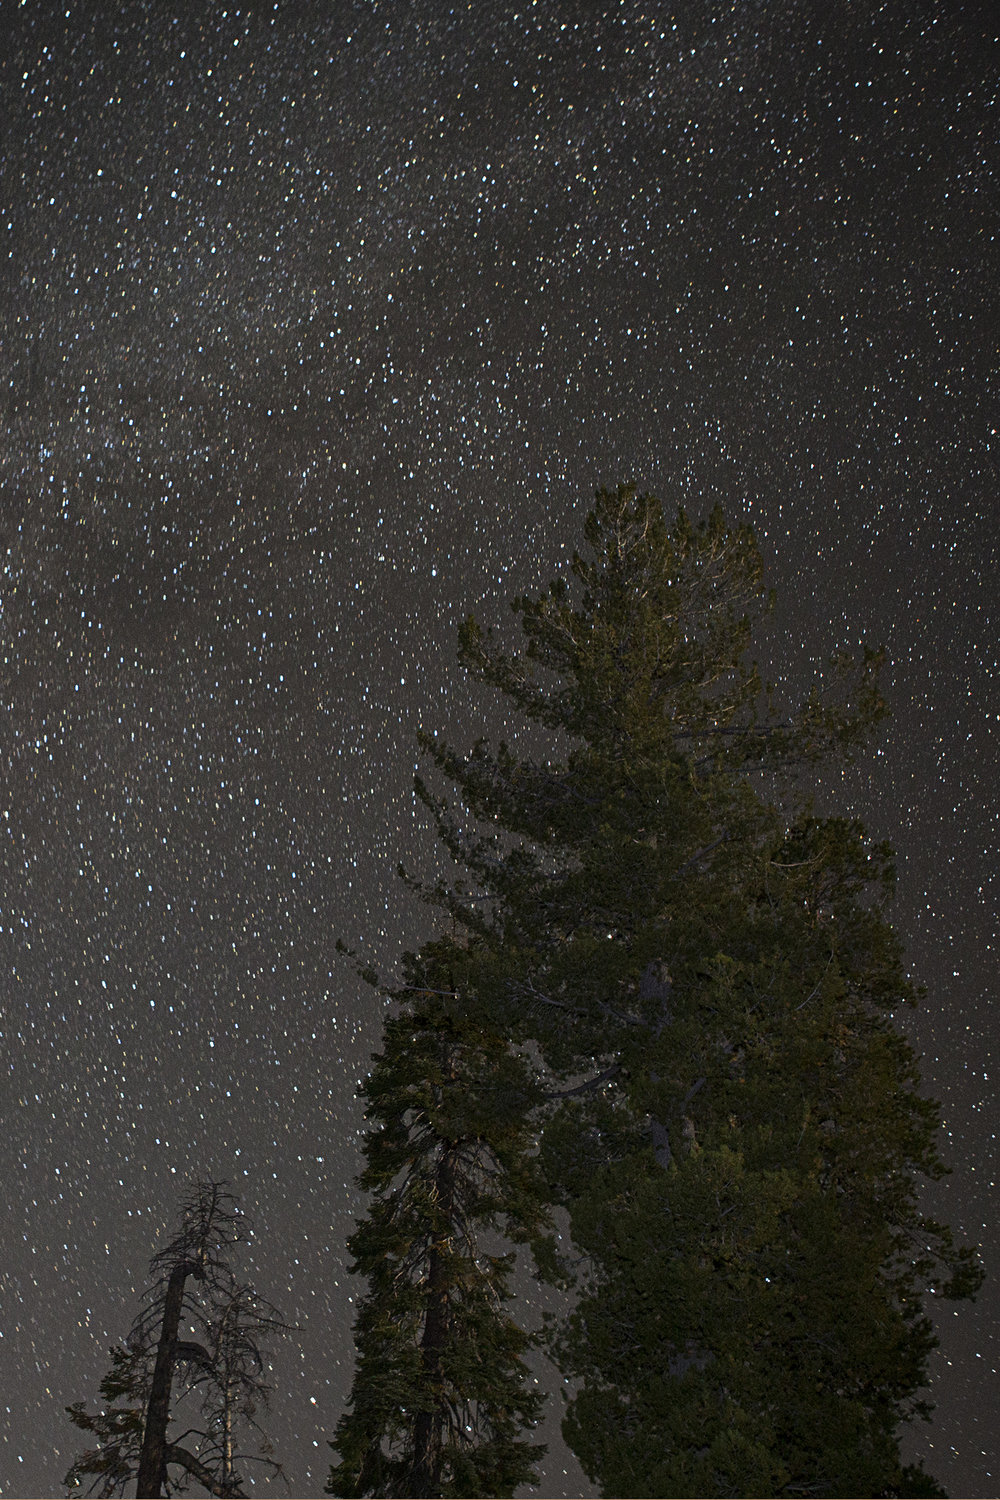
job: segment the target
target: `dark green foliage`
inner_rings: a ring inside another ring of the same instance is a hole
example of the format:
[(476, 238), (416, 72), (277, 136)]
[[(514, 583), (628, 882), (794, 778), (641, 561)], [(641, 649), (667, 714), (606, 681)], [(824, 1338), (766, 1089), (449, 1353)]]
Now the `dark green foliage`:
[(105, 1498), (124, 1494), (125, 1486), (135, 1478), (142, 1446), (145, 1412), (149, 1391), (149, 1363), (140, 1347), (131, 1341), (126, 1345), (111, 1348), (111, 1367), (99, 1386), (103, 1409), (94, 1414), (87, 1413), (83, 1401), (66, 1408), (71, 1420), (79, 1429), (93, 1435), (97, 1445), (76, 1459), (63, 1481), (71, 1492), (90, 1479), (88, 1492)]
[(408, 963), (402, 1008), (385, 1026), (384, 1048), (363, 1091), (368, 1103), (367, 1166), (359, 1182), (374, 1194), (370, 1211), (350, 1241), (355, 1270), (369, 1280), (356, 1323), (357, 1365), (350, 1410), (340, 1421), (333, 1444), (341, 1459), (331, 1470), (328, 1493), (344, 1496), (505, 1496), (534, 1478), (534, 1463), (544, 1450), (522, 1437), (536, 1422), (542, 1398), (525, 1387), (529, 1377), (523, 1357), (531, 1341), (505, 1312), (512, 1254), (487, 1253), (483, 1235), (521, 1242), (538, 1228), (540, 1184), (526, 1121), (531, 1083), (527, 1068), (479, 1014), (468, 980), (475, 967), (473, 955), (456, 945), (439, 942)]
[(476, 996), (493, 1026), (539, 1059), (535, 1113), (551, 1200), (564, 1206), (584, 1265), (574, 1311), (552, 1345), (564, 1370), (579, 1382), (564, 1429), (583, 1466), (608, 1495), (882, 1495), (933, 1482), (899, 1464), (899, 1425), (929, 1410), (921, 1397), (934, 1338), (921, 1304), (926, 1295), (971, 1296), (981, 1277), (976, 1257), (918, 1211), (916, 1182), (943, 1172), (935, 1147), (938, 1108), (920, 1095), (917, 1065), (891, 1014), (916, 999), (885, 912), (894, 881), (890, 855), (856, 823), (815, 815), (803, 790), (811, 764), (851, 756), (883, 714), (875, 656), (831, 662), (818, 689), (797, 712), (779, 719), (746, 655), (755, 622), (768, 607), (752, 532), (728, 527), (719, 511), (696, 527), (681, 512), (668, 528), (658, 502), (625, 489), (600, 495), (585, 527), (589, 552), (541, 598), (514, 601), (527, 649), (512, 655), (469, 620), (460, 639), (463, 662), (532, 720), (559, 735), (551, 760), (530, 760), (480, 743), (466, 756), (425, 735), (423, 747), (460, 795), (455, 809), (418, 784), (448, 849), (473, 880), (426, 892), (473, 936)]

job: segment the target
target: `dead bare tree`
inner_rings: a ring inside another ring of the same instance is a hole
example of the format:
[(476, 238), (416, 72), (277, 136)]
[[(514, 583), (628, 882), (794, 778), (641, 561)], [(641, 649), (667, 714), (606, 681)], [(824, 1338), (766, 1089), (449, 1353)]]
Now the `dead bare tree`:
[[(244, 1495), (237, 1463), (257, 1460), (280, 1472), (257, 1416), (268, 1400), (263, 1340), (288, 1329), (274, 1308), (236, 1278), (231, 1263), (235, 1246), (248, 1238), (245, 1218), (223, 1183), (208, 1181), (195, 1184), (182, 1206), (179, 1233), (150, 1261), (152, 1284), (124, 1345), (112, 1350), (112, 1365), (100, 1388), (106, 1408), (91, 1415), (80, 1402), (66, 1409), (75, 1425), (95, 1435), (99, 1443), (75, 1460), (64, 1481), (71, 1493), (91, 1479), (86, 1493), (103, 1497), (121, 1496), (134, 1478), (136, 1500), (155, 1500), (175, 1494), (193, 1479), (213, 1496), (238, 1497)], [(195, 1420), (175, 1438), (168, 1430), (180, 1404)], [(257, 1453), (241, 1452), (238, 1436), (246, 1428), (257, 1437)]]

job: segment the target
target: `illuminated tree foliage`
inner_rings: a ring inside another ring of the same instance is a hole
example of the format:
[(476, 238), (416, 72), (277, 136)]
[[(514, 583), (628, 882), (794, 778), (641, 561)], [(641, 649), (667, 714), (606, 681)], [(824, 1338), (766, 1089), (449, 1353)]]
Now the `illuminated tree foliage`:
[[(893, 886), (892, 855), (855, 821), (817, 814), (808, 796), (811, 772), (855, 755), (883, 713), (875, 656), (833, 661), (801, 708), (779, 715), (748, 658), (754, 627), (769, 607), (753, 532), (715, 513), (696, 526), (681, 511), (669, 526), (657, 501), (628, 489), (600, 493), (585, 526), (587, 550), (543, 595), (513, 602), (525, 645), (511, 652), (471, 619), (460, 636), (463, 664), (552, 740), (550, 756), (533, 757), (481, 743), (463, 754), (426, 735), (422, 743), (455, 803), (417, 784), (464, 879), (426, 891), (469, 936), (468, 988), (493, 1034), (535, 1060), (536, 1074), (522, 1089), (552, 1201), (567, 1210), (579, 1266), (573, 1312), (553, 1334), (552, 1351), (576, 1384), (563, 1430), (589, 1476), (612, 1496), (939, 1494), (932, 1480), (899, 1460), (900, 1425), (929, 1411), (922, 1395), (934, 1336), (923, 1306), (927, 1295), (972, 1296), (982, 1275), (974, 1255), (918, 1210), (917, 1183), (943, 1173), (935, 1144), (939, 1109), (920, 1094), (916, 1057), (893, 1023), (893, 1011), (916, 1000), (886, 913)], [(407, 1148), (400, 1136), (400, 1156), (379, 1180), (387, 1216)], [(539, 1264), (559, 1276), (552, 1244)], [(408, 1059), (412, 1087), (420, 1088), (417, 1056)]]

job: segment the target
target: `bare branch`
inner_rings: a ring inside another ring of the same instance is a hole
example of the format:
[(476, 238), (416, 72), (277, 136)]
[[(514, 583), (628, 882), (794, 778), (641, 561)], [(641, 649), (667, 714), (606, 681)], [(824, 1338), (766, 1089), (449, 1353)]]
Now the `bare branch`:
[(569, 1098), (593, 1090), (616, 1075), (620, 1070), (620, 1063), (616, 1063), (593, 1078), (571, 1089), (543, 1092), (542, 1098), (548, 1100)]
[(247, 1500), (245, 1493), (234, 1480), (229, 1483), (218, 1482), (210, 1469), (193, 1454), (176, 1444), (168, 1444), (166, 1450), (166, 1462), (179, 1465), (205, 1488), (209, 1494), (222, 1500)]

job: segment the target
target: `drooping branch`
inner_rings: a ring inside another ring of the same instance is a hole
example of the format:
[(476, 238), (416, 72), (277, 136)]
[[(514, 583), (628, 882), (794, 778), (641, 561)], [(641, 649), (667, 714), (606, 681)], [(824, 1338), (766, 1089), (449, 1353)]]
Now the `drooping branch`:
[(220, 1500), (247, 1500), (244, 1490), (236, 1485), (220, 1482), (212, 1472), (197, 1456), (178, 1444), (170, 1443), (165, 1446), (165, 1463), (178, 1465), (195, 1479), (214, 1497), (220, 1497)]

